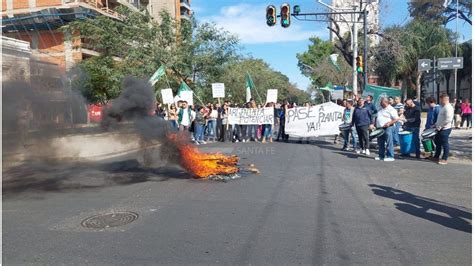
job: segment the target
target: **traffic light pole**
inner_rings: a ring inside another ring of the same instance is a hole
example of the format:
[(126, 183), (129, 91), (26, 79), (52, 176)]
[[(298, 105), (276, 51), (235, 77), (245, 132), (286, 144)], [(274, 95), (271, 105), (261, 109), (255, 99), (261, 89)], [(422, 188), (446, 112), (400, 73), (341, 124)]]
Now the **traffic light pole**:
[(364, 8), (363, 23), (364, 39), (363, 62), (364, 62), (363, 67), (364, 68), (363, 71), (364, 76), (363, 77), (363, 90), (365, 89), (368, 83), (368, 79), (367, 54), (367, 48), (368, 44), (367, 35), (367, 12), (369, 12), (365, 9)]
[(352, 81), (353, 89), (353, 95), (356, 96), (358, 95), (358, 84), (357, 79), (358, 81), (357, 74), (357, 62), (356, 62), (358, 54), (358, 34), (357, 25), (355, 22), (353, 25), (353, 39), (352, 37), (353, 43), (353, 61), (352, 59), (353, 65), (353, 70), (352, 68), (353, 74), (353, 83)]

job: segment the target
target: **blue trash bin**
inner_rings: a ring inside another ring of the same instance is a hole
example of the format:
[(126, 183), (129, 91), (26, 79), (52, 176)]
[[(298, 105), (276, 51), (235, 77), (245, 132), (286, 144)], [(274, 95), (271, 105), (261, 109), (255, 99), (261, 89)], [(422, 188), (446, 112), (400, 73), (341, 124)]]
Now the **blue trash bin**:
[(415, 147), (412, 144), (412, 132), (408, 131), (402, 131), (397, 134), (399, 134), (400, 146), (400, 153), (403, 155), (408, 155), (413, 152), (414, 152)]

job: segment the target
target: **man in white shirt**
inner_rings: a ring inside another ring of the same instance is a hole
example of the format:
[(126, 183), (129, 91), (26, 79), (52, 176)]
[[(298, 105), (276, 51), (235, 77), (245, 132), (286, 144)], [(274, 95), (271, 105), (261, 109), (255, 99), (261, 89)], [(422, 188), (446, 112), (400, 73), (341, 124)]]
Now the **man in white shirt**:
[[(449, 136), (452, 130), (451, 125), (454, 115), (454, 110), (453, 106), (449, 103), (449, 96), (443, 93), (440, 97), (440, 102), (441, 108), (434, 126), (439, 131), (435, 137), (436, 151), (433, 160), (442, 165), (446, 165), (449, 154)], [(440, 161), (439, 157), (441, 154), (441, 150), (443, 150), (443, 155)]]
[(394, 161), (394, 153), (393, 138), (393, 134), (399, 134), (395, 130), (394, 124), (400, 119), (397, 112), (389, 103), (388, 98), (381, 98), (380, 104), (382, 108), (377, 112), (376, 119), (376, 128), (384, 128), (384, 134), (378, 138), (378, 156), (374, 160)]
[(179, 130), (182, 131), (189, 130), (189, 128), (193, 120), (194, 120), (195, 112), (190, 109), (192, 108), (189, 108), (187, 102), (185, 101), (183, 101), (182, 105), (178, 112), (178, 118)]

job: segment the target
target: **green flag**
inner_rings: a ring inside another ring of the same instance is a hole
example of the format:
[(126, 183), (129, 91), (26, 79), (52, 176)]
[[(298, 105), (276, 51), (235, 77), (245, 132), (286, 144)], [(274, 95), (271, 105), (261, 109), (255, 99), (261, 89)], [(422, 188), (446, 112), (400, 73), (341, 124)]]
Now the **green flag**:
[(251, 89), (252, 91), (255, 87), (255, 86), (251, 77), (249, 73), (246, 73), (245, 80), (246, 78), (246, 102), (249, 102), (252, 97), (251, 96)]
[(180, 86), (177, 93), (178, 96), (181, 96), (181, 93), (184, 91), (192, 91), (190, 87), (183, 81)]
[(149, 80), (152, 86), (161, 79), (161, 78), (165, 73), (165, 69), (164, 65), (161, 65), (158, 69), (151, 77)]
[(331, 54), (329, 57), (329, 62), (335, 67), (338, 72), (341, 72), (341, 70), (337, 62), (338, 54)]

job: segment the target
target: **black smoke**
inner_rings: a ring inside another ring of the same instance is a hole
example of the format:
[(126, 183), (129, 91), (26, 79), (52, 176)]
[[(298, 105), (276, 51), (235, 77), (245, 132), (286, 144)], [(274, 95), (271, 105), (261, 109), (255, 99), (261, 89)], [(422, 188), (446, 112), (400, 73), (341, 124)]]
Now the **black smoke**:
[(168, 138), (171, 133), (171, 126), (169, 122), (153, 114), (156, 103), (155, 95), (152, 86), (146, 80), (142, 80), (134, 77), (125, 77), (123, 83), (123, 89), (120, 95), (116, 99), (112, 100), (103, 113), (101, 125), (107, 130), (117, 130), (120, 124), (131, 122), (134, 128), (140, 137), (140, 141), (141, 147), (144, 151), (143, 157), (146, 165), (150, 163), (151, 157), (149, 153), (153, 152), (147, 148), (156, 143), (160, 144), (160, 159), (177, 164), (179, 161), (179, 153), (175, 141), (171, 141)]

